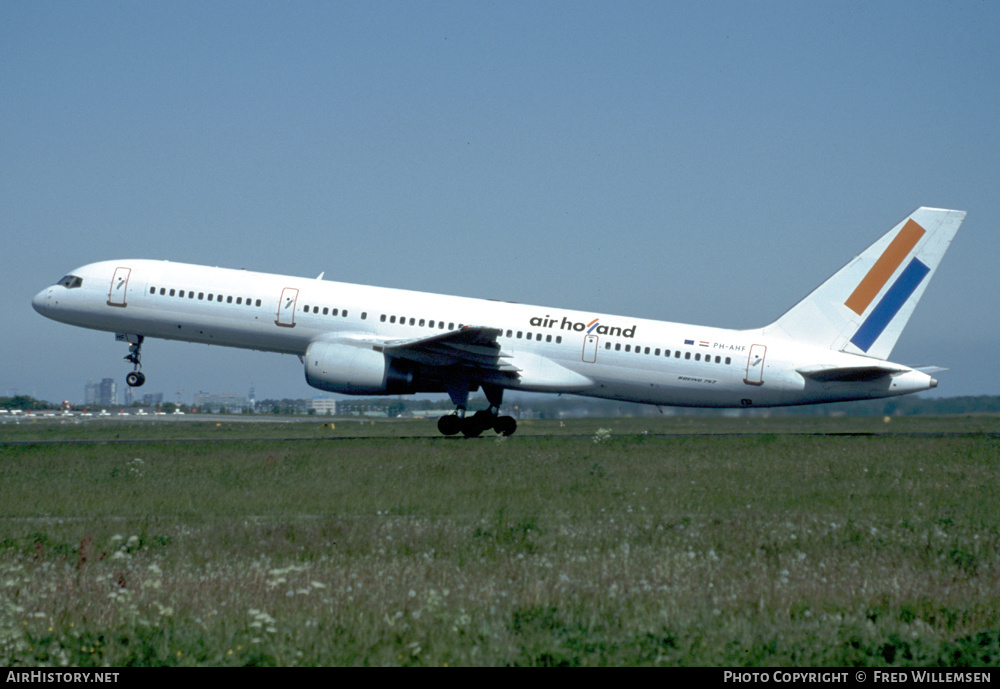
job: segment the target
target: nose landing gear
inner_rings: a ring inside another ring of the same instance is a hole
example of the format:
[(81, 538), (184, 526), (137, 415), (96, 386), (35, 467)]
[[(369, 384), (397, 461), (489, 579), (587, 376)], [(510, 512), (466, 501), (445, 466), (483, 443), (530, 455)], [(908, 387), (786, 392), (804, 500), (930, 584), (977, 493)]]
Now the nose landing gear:
[(140, 371), (141, 367), (141, 347), (144, 337), (140, 335), (133, 338), (136, 340), (132, 343), (132, 336), (128, 336), (130, 343), (129, 354), (123, 358), (134, 365), (134, 370), (126, 375), (126, 384), (131, 387), (137, 387), (143, 385), (145, 381), (145, 375)]

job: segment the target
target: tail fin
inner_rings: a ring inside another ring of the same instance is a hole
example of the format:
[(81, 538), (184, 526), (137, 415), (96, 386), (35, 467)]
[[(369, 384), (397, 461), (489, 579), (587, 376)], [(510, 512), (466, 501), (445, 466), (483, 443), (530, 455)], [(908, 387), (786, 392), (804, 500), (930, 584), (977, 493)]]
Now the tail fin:
[(888, 357), (965, 216), (966, 212), (920, 207), (777, 320), (763, 329), (764, 334), (782, 335), (832, 349), (884, 359)]

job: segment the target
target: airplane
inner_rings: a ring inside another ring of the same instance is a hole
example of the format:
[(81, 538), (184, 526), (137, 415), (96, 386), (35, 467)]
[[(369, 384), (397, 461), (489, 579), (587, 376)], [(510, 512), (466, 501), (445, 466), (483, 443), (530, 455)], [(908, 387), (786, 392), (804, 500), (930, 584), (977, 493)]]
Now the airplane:
[[(502, 436), (515, 433), (516, 419), (499, 413), (505, 390), (571, 394), (666, 406), (737, 408), (784, 406), (887, 397), (934, 389), (939, 368), (914, 368), (888, 361), (889, 355), (967, 213), (921, 206), (771, 324), (756, 329), (728, 329), (355, 284), (273, 274), (145, 259), (106, 260), (80, 267), (33, 297), (33, 308), (50, 319), (77, 326), (116, 333), (116, 339), (129, 344), (127, 385), (142, 386), (141, 345), (149, 337), (293, 354), (302, 360), (307, 384), (321, 390), (352, 395), (388, 395), (446, 391), (456, 410), (438, 420), (441, 434), (473, 437), (491, 429)], [(467, 414), (469, 394), (481, 388), (490, 406)]]

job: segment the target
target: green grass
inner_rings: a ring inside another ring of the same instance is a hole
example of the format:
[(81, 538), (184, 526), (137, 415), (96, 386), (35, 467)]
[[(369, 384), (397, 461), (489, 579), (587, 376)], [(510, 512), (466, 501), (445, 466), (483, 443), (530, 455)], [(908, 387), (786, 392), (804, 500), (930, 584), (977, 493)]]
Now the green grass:
[[(930, 418), (906, 428), (907, 420), (765, 420), (723, 419), (603, 420), (526, 424), (510, 439), (392, 438), (390, 432), (418, 436), (427, 423), (376, 424), (371, 438), (329, 439), (351, 426), (175, 423), (64, 429), (78, 439), (159, 438), (142, 443), (0, 445), (0, 665), (347, 665), (996, 665), (1000, 656), (1000, 442), (993, 417)], [(3, 440), (56, 440), (60, 434), (24, 425), (3, 427)], [(954, 432), (961, 435), (808, 435), (814, 432), (883, 433), (887, 427), (911, 433)], [(177, 442), (175, 436), (214, 442)]]

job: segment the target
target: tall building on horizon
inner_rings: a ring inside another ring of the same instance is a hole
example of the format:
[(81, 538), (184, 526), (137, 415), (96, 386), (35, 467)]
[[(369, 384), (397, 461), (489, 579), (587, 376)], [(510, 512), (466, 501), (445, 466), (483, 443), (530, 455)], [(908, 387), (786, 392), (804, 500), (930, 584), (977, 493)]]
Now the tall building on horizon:
[(115, 379), (111, 378), (104, 378), (99, 385), (98, 398), (98, 404), (102, 406), (117, 406), (118, 402), (117, 385)]
[(86, 406), (91, 406), (99, 404), (99, 400), (100, 386), (92, 380), (85, 385), (85, 397), (84, 402)]

